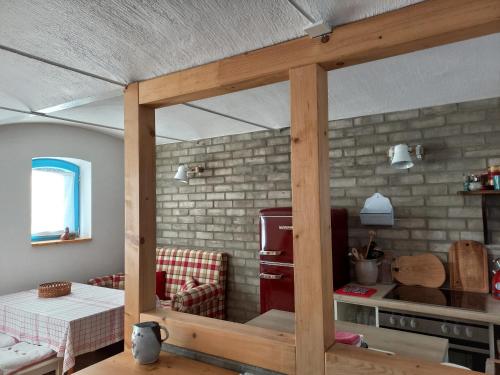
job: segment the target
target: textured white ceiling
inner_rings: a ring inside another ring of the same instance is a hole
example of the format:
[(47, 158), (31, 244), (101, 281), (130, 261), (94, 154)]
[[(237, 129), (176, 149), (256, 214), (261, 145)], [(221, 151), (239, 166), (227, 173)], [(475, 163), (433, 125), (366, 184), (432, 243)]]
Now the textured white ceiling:
[[(123, 131), (105, 128), (97, 128), (90, 126), (67, 121), (56, 120), (37, 116), (29, 115), (20, 115), (13, 117), (9, 119), (4, 119), (3, 116), (4, 112), (12, 114), (12, 112), (4, 111), (0, 110), (0, 125), (16, 124), (16, 126), (22, 126), (28, 124), (36, 124), (40, 123), (49, 124), (60, 124), (69, 126), (78, 127), (93, 131), (97, 131), (114, 137), (123, 138)], [(164, 141), (163, 143), (169, 143)]]
[(124, 82), (141, 80), (273, 44), (302, 35), (302, 29), (309, 23), (285, 0), (168, 0), (113, 0), (99, 1), (77, 0), (2, 0), (0, 15), (0, 39), (3, 44), (29, 53)]
[[(195, 109), (182, 105), (177, 105), (160, 109), (156, 111), (156, 134), (159, 136), (158, 143), (169, 143), (168, 137), (176, 138), (184, 140), (191, 140), (215, 137), (224, 134), (228, 131), (232, 134), (246, 132), (260, 129), (237, 121)], [(106, 119), (106, 124), (115, 127), (123, 128), (123, 98), (120, 96), (113, 98), (99, 101), (86, 105), (74, 108), (56, 112), (51, 114), (61, 117), (81, 121), (87, 121), (92, 123), (103, 124), (102, 119)]]
[(328, 76), (330, 97), (330, 118), (347, 118), (363, 115), (396, 111), (500, 96), (500, 33), (399, 56), (329, 72)]
[[(332, 120), (458, 102), (500, 96), (500, 33), (483, 37), (416, 52), (328, 72), (329, 92), (329, 119)], [(272, 127), (283, 127), (290, 125), (289, 104), (289, 85), (287, 81), (278, 84), (198, 101), (197, 105)]]
[(14, 120), (21, 117), (25, 118), (28, 116), (20, 116), (17, 114), (16, 113), (0, 109), (0, 124), (4, 123), (8, 123), (17, 122)]
[(0, 80), (2, 84), (0, 88), (0, 106), (14, 107), (18, 109), (26, 109), (37, 110), (81, 98), (117, 89), (115, 85), (59, 68), (9, 52), (0, 50)]
[[(0, 0), (0, 38), (1, 44), (44, 58), (124, 82), (140, 80), (198, 65), (305, 35), (302, 29), (310, 23), (286, 0), (108, 0), (104, 1), (88, 0)], [(299, 4), (316, 18), (324, 14), (336, 24), (349, 22), (371, 16), (414, 3), (420, 0), (298, 0)]]
[[(131, 82), (198, 65), (301, 36), (309, 21), (286, 0), (111, 0), (105, 1), (67, 0), (0, 0), (0, 44), (46, 59), (122, 82)], [(329, 73), (330, 99), (330, 119), (342, 118), (494, 96), (500, 96), (500, 34), (343, 69)], [(123, 108), (120, 87), (0, 50), (0, 106), (37, 111), (67, 103), (67, 109), (49, 112), (53, 115), (115, 127), (123, 129)], [(289, 126), (288, 82), (198, 101), (195, 105), (268, 127), (277, 128)], [(160, 110), (157, 115), (157, 134), (180, 139), (194, 139), (259, 130), (256, 126), (184, 106), (177, 106)], [(325, 19), (335, 25), (351, 22), (418, 2), (413, 0), (294, 0), (298, 5), (316, 20)], [(40, 119), (0, 111), (0, 124)], [(158, 142), (169, 142), (163, 138)]]
[(315, 19), (316, 22), (322, 20), (326, 21), (335, 26), (356, 21), (365, 18), (377, 15), (396, 9), (417, 3), (423, 0), (333, 0), (295, 0), (296, 4), (300, 6), (305, 12)]
[(216, 111), (272, 128), (280, 128), (288, 126), (290, 122), (289, 89), (289, 82), (287, 81), (271, 85), (264, 86), (257, 88), (205, 99), (193, 102), (196, 106)]

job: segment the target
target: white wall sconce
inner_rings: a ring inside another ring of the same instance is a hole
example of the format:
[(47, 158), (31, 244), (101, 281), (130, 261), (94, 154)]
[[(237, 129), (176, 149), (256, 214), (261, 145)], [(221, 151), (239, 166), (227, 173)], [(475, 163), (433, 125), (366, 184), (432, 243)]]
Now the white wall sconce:
[(201, 166), (197, 166), (189, 167), (186, 165), (180, 165), (174, 177), (174, 179), (187, 184), (191, 176), (195, 176), (198, 175), (204, 171), (204, 168)]
[(414, 166), (412, 155), (419, 160), (423, 160), (424, 151), (423, 146), (419, 145), (413, 146), (409, 146), (405, 144), (399, 144), (395, 146), (391, 146), (388, 152), (388, 156), (391, 162), (391, 166), (397, 169), (408, 169)]

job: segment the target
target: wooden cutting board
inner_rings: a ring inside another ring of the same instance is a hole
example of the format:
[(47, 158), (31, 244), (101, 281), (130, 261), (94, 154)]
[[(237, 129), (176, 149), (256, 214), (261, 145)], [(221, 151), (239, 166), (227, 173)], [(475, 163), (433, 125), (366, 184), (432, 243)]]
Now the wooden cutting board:
[(453, 289), (473, 292), (488, 293), (489, 289), (488, 273), (487, 254), (486, 248), (479, 242), (468, 240), (461, 240), (453, 243), (449, 250), (449, 257), (450, 287)]
[(445, 270), (442, 261), (436, 256), (429, 253), (412, 256), (399, 256), (393, 263), (392, 271), (394, 279), (405, 285), (416, 285), (433, 288), (438, 288), (442, 286), (446, 278)]

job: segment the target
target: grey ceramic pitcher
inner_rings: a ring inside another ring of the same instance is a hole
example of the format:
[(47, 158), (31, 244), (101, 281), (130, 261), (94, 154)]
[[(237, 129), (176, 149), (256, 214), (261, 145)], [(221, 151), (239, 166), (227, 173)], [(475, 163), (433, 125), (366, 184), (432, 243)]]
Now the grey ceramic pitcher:
[[(140, 364), (148, 364), (156, 362), (158, 360), (162, 342), (166, 340), (169, 335), (167, 330), (164, 326), (160, 326), (157, 322), (152, 321), (150, 322), (145, 322), (134, 324), (132, 335), (132, 351), (134, 359)], [(161, 330), (165, 331), (165, 338), (161, 339)]]

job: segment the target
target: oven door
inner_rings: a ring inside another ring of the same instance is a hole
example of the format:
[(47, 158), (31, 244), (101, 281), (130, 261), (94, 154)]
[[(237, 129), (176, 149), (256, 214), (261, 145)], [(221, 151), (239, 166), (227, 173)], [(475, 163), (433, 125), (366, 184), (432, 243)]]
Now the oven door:
[(465, 342), (460, 340), (450, 339), (449, 342), (448, 361), (471, 369), (475, 371), (484, 372), (485, 370), (486, 361), (490, 356), (489, 351), (489, 347), (487, 344), (471, 343), (467, 341)]
[[(466, 367), (474, 371), (483, 372), (485, 371), (486, 360), (490, 357), (488, 344), (484, 344), (452, 339), (448, 337), (443, 337), (449, 339), (448, 359), (447, 362)], [(379, 327), (388, 329), (399, 330), (392, 326), (383, 324), (381, 323)], [(403, 329), (398, 329), (403, 331), (415, 333), (409, 330)], [(428, 334), (417, 332), (419, 334), (429, 335)], [(442, 337), (444, 336), (436, 335), (438, 337)]]
[[(454, 337), (464, 331), (463, 323), (445, 320), (427, 316), (417, 316), (419, 315), (400, 312), (379, 310), (379, 327), (384, 328), (398, 330), (448, 339), (449, 343), (448, 358), (448, 362), (467, 367), (475, 371), (485, 372), (486, 359), (489, 358), (489, 349), (488, 330), (487, 326), (476, 324), (468, 324), (467, 330), (470, 332), (470, 339), (465, 339), (463, 334), (460, 338)], [(458, 333), (455, 333), (455, 327), (458, 327)], [(408, 322), (401, 326), (403, 320)], [(415, 319), (414, 324), (410, 323)], [(444, 330), (446, 326), (450, 328)]]

